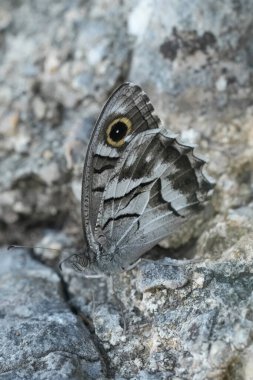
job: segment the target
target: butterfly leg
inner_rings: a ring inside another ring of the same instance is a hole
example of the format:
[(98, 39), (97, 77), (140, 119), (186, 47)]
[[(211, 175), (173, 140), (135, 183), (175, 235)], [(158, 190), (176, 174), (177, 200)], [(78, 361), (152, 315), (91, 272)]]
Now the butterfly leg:
[(123, 335), (127, 334), (126, 333), (126, 324), (125, 311), (125, 307), (123, 303), (118, 297), (115, 290), (113, 278), (111, 275), (109, 278), (108, 276), (108, 293), (114, 298), (116, 302), (119, 306), (120, 310), (120, 313), (122, 317), (123, 325)]
[(129, 271), (135, 268), (143, 259), (141, 258), (139, 259), (125, 269), (125, 271)]
[(92, 292), (92, 307), (91, 314), (93, 320), (94, 318), (96, 307), (95, 293), (93, 289)]
[(107, 276), (101, 273), (102, 274), (90, 274), (86, 273), (85, 272), (84, 277), (90, 279), (88, 278), (92, 279), (96, 279), (103, 278), (107, 277)]
[[(201, 258), (185, 259), (174, 259), (169, 257), (165, 257), (162, 261), (162, 263), (161, 264), (165, 266), (180, 266), (184, 265), (193, 264), (205, 261)], [(146, 263), (155, 261), (151, 259), (141, 258), (136, 262), (136, 264), (140, 262), (142, 263)], [(161, 261), (159, 260), (154, 260), (156, 261)], [(130, 269), (132, 269), (131, 267)]]
[(166, 258), (164, 261), (164, 265), (170, 265), (177, 266), (184, 265), (201, 262), (206, 261), (201, 258), (185, 259), (174, 259), (167, 257)]

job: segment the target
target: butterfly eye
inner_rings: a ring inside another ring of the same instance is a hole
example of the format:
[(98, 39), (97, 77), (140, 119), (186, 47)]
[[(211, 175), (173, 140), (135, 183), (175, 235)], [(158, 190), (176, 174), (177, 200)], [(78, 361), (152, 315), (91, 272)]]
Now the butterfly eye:
[(132, 128), (132, 122), (126, 117), (119, 117), (121, 118), (117, 118), (110, 123), (106, 130), (107, 142), (110, 145), (114, 147), (121, 147), (125, 142), (125, 137), (131, 132)]

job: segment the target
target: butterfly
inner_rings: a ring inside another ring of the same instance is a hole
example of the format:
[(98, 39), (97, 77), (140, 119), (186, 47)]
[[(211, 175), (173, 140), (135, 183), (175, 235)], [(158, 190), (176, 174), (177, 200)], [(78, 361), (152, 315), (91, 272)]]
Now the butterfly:
[(208, 192), (214, 185), (203, 175), (202, 170), (205, 161), (195, 155), (192, 147), (179, 142), (175, 135), (162, 127), (160, 119), (153, 113), (154, 109), (148, 97), (139, 86), (131, 83), (124, 83), (109, 97), (95, 125), (87, 150), (83, 173), (81, 205), (82, 222), (85, 245), (84, 253), (72, 255), (72, 265), (79, 270), (87, 268), (100, 273), (111, 274), (126, 270), (139, 260), (143, 254), (153, 247), (164, 238), (173, 234), (190, 217), (198, 211), (201, 204), (206, 198)]

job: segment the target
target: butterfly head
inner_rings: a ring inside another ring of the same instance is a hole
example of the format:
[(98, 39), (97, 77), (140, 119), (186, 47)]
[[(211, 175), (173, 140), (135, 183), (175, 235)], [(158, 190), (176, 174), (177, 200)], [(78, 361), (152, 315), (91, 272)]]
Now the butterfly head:
[(89, 249), (82, 253), (73, 255), (68, 258), (70, 261), (73, 269), (80, 272), (84, 272), (85, 277), (90, 278), (101, 277), (101, 275), (108, 275), (114, 272), (118, 272), (122, 268), (118, 268), (118, 265), (110, 260), (111, 255), (106, 255), (102, 247), (100, 247), (99, 252), (95, 252)]
[(93, 267), (93, 264), (95, 260), (96, 254), (91, 248), (86, 248), (85, 250), (78, 253), (75, 253), (71, 255), (65, 259), (60, 262), (59, 267), (61, 271), (62, 269), (63, 263), (69, 262), (73, 269), (77, 271), (82, 272)]

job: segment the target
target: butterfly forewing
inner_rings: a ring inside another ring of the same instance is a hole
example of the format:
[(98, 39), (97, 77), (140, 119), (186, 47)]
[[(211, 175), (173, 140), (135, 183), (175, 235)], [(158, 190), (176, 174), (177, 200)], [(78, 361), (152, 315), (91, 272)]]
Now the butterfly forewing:
[[(143, 92), (140, 87), (129, 83), (125, 83), (116, 90), (107, 101), (96, 123), (87, 151), (83, 174), (81, 209), (84, 234), (89, 245), (95, 245), (94, 233), (104, 189), (127, 145), (131, 141), (131, 137), (143, 131), (157, 127), (159, 122), (157, 117), (152, 115), (153, 108), (149, 101), (148, 97)], [(132, 133), (129, 140), (123, 148), (116, 148), (109, 145), (106, 140), (106, 129), (111, 122), (118, 117), (126, 115), (131, 120), (132, 126)]]

